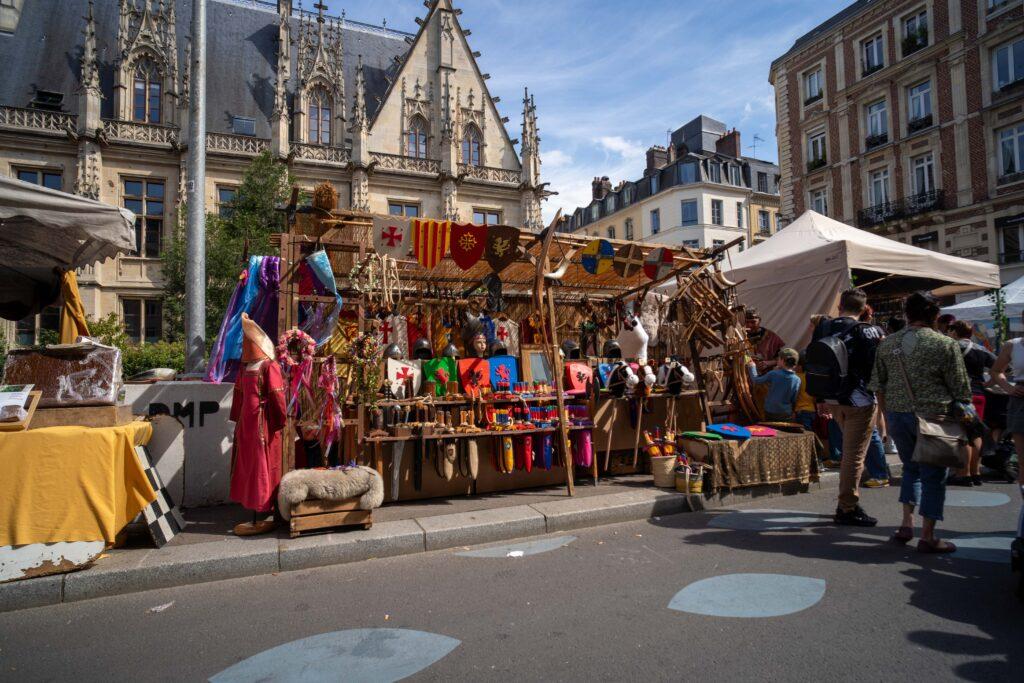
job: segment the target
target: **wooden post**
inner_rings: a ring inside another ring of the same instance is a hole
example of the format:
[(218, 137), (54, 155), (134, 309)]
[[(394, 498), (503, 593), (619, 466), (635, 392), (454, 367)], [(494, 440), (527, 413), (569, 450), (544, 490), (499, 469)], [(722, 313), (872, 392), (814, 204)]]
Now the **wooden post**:
[(561, 447), (565, 454), (565, 460), (568, 495), (574, 496), (574, 469), (571, 450), (569, 446), (569, 431), (566, 416), (564, 397), (564, 384), (563, 380), (564, 370), (559, 350), (557, 331), (555, 323), (555, 310), (553, 288), (547, 287), (547, 305), (550, 322), (551, 332), (550, 346), (553, 359), (552, 366), (555, 382), (556, 396), (559, 418), (559, 437), (561, 441)]

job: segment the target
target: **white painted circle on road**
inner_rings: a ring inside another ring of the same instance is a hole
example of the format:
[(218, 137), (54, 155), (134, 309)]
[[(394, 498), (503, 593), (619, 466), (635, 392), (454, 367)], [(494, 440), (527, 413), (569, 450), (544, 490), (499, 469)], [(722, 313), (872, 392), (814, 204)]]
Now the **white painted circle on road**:
[(264, 651), (240, 662), (211, 677), (211, 683), (249, 683), (256, 681), (271, 683), (316, 683), (322, 681), (370, 682), (379, 683), (401, 680), (427, 668), (447, 655), (459, 645), (461, 641), (445, 636), (416, 630), (375, 628), (329, 632), (293, 641)]
[(1010, 564), (1010, 548), (1014, 538), (1010, 536), (967, 536), (951, 539), (958, 550), (950, 556), (954, 558), (982, 561), (1006, 564)]
[(1006, 494), (1000, 493), (977, 491), (970, 491), (947, 489), (945, 501), (945, 506), (960, 507), (994, 507), (1006, 504), (1010, 502), (1010, 498)]
[(670, 609), (701, 615), (740, 618), (763, 618), (787, 615), (807, 609), (821, 600), (826, 590), (826, 580), (808, 577), (776, 574), (742, 573), (719, 576), (701, 580), (691, 584), (677, 593), (668, 605)]
[(459, 552), (455, 555), (466, 557), (483, 558), (492, 558), (519, 557), (533, 555), (554, 550), (565, 546), (576, 540), (576, 536), (560, 536), (533, 541), (510, 544)]

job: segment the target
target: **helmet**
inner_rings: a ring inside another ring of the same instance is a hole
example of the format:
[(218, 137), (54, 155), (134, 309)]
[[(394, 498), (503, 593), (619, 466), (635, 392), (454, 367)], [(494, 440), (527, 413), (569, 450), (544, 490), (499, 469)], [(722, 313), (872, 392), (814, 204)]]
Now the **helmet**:
[(429, 360), (433, 358), (433, 349), (429, 339), (422, 337), (415, 341), (411, 350), (411, 355), (413, 359), (422, 360)]
[(606, 340), (603, 346), (602, 358), (611, 359), (622, 359), (622, 353), (621, 348), (618, 342), (614, 340)]
[(391, 342), (386, 348), (383, 355), (385, 359), (401, 360), (403, 356), (401, 349), (397, 344)]
[(507, 345), (503, 342), (499, 340), (496, 340), (490, 345), (489, 350), (489, 356), (508, 355)]
[(442, 351), (442, 356), (455, 359), (459, 359), (461, 355), (457, 347), (450, 340), (449, 342)]
[(571, 339), (567, 339), (561, 343), (561, 349), (566, 360), (580, 360), (582, 357), (582, 352), (577, 342)]

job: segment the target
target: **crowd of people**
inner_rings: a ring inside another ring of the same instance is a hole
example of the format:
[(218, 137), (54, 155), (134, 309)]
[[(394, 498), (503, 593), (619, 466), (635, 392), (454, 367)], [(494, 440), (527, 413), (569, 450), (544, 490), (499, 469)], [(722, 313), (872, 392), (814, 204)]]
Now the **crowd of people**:
[[(819, 315), (811, 319), (811, 342), (803, 352), (787, 347), (779, 336), (763, 327), (756, 311), (747, 312), (747, 328), (753, 351), (748, 370), (766, 419), (795, 421), (829, 441), (828, 456), (821, 465), (840, 469), (839, 495), (833, 521), (839, 525), (870, 527), (878, 523), (860, 504), (859, 486), (878, 488), (890, 485), (885, 443), (892, 443), (903, 465), (899, 493), (902, 521), (891, 541), (905, 545), (915, 538), (914, 512), (921, 517), (917, 549), (924, 554), (954, 553), (956, 545), (937, 536), (936, 524), (943, 520), (946, 486), (980, 486), (984, 448), (999, 451), (1004, 434), (1011, 433), (1017, 455), (1024, 452), (1024, 337), (1003, 344), (998, 356), (973, 341), (973, 326), (940, 313), (939, 303), (928, 293), (914, 293), (905, 298), (902, 314), (891, 316), (885, 328), (877, 325), (865, 291), (851, 288), (841, 294), (838, 317)], [(915, 457), (922, 421), (956, 422), (962, 435), (961, 468), (952, 470), (929, 463), (927, 458)], [(1024, 497), (1024, 475), (1018, 471), (1017, 482)], [(1003, 467), (1012, 453), (1003, 448)]]

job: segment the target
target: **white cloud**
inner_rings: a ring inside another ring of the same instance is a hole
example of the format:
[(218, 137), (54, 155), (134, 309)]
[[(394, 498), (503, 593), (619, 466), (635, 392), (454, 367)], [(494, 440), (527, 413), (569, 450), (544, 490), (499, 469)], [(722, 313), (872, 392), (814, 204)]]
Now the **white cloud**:
[(642, 143), (627, 140), (620, 136), (601, 136), (595, 141), (606, 151), (618, 154), (625, 159), (631, 159), (645, 155), (646, 148)]
[(545, 170), (550, 170), (567, 167), (572, 164), (573, 160), (571, 155), (561, 150), (556, 149), (542, 153), (542, 159)]

